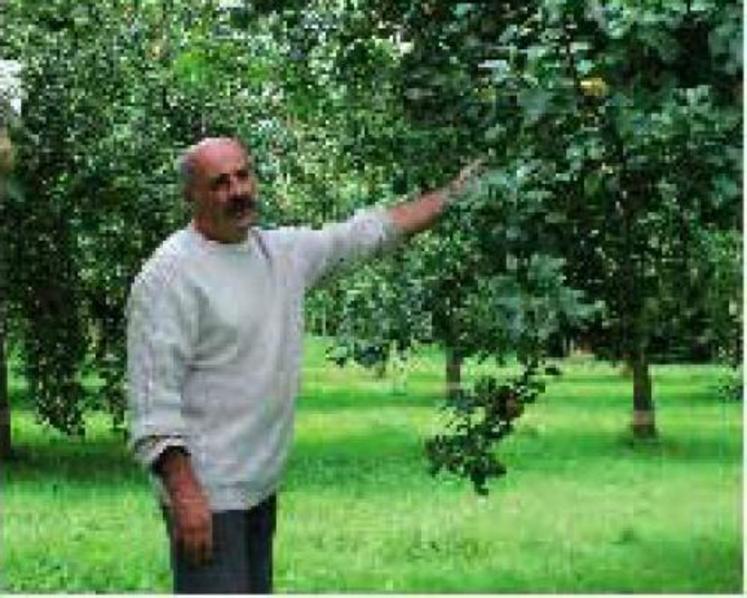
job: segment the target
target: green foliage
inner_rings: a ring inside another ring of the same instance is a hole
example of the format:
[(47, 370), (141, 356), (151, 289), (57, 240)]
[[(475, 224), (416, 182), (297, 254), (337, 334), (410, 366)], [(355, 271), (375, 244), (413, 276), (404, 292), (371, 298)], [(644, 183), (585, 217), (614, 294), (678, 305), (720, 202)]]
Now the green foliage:
[(743, 329), (742, 248), (741, 236), (735, 231), (705, 233), (701, 242), (705, 258), (707, 284), (702, 288), (707, 325), (705, 329), (712, 339), (717, 349), (717, 358), (726, 368), (720, 387), (722, 397), (729, 400), (742, 400), (744, 388), (742, 334)]
[[(691, 346), (695, 337), (736, 361), (742, 317), (734, 266), (738, 259), (741, 174), (741, 13), (738, 1), (705, 0), (677, 3), (518, 1), (478, 3), (444, 1), (254, 2), (223, 11), (214, 2), (53, 1), (42, 5), (12, 0), (0, 6), (0, 56), (23, 61), (25, 97), (22, 129), (13, 132), (19, 148), (18, 184), (3, 205), (2, 233), (12, 339), (23, 351), (32, 394), (44, 421), (69, 432), (82, 432), (87, 400), (78, 381), (82, 372), (94, 369), (106, 382), (91, 404), (111, 411), (115, 425), (122, 421), (123, 315), (127, 289), (143, 258), (185, 218), (172, 167), (179, 150), (205, 134), (236, 133), (250, 144), (262, 174), (266, 224), (319, 223), (348, 216), (354, 209), (442, 185), (472, 156), (487, 156), (487, 175), (448, 212), (439, 228), (421, 236), (407, 249), (334, 282), (310, 299), (311, 318), (339, 336), (332, 358), (376, 364), (435, 340), (459, 359), (517, 356), (527, 369), (538, 367), (557, 331), (588, 337), (598, 354), (618, 358), (651, 351), (662, 337)], [(461, 458), (478, 457), (470, 448)]]
[(523, 164), (538, 164), (531, 186), (546, 197), (545, 210), (548, 217), (546, 234), (555, 234), (561, 245), (571, 283), (606, 303), (605, 322), (594, 338), (597, 350), (611, 356), (622, 357), (645, 347), (662, 323), (668, 324), (674, 313), (691, 307), (689, 290), (703, 285), (697, 236), (703, 228), (730, 229), (737, 225), (740, 202), (741, 151), (738, 133), (741, 126), (741, 110), (735, 93), (741, 72), (730, 59), (724, 62), (722, 33), (733, 30), (738, 18), (737, 3), (685, 3), (673, 9), (657, 5), (633, 8), (622, 2), (611, 2), (593, 11), (581, 10), (580, 5), (549, 3), (523, 28), (506, 29), (501, 39), (514, 48), (489, 66), (504, 89), (509, 124), (493, 135), (508, 148), (506, 156)]
[(494, 446), (514, 430), (514, 420), (521, 416), (527, 403), (533, 403), (546, 386), (537, 378), (536, 367), (529, 367), (518, 377), (501, 384), (493, 375), (479, 378), (471, 391), (459, 391), (449, 398), (445, 406), (452, 415), (447, 427), (450, 433), (436, 435), (426, 441), (426, 453), (429, 459), (432, 475), (438, 474), (442, 469), (470, 480), (476, 493), (483, 495), (488, 495), (487, 481), (492, 478), (506, 474), (506, 468), (496, 457)]
[[(394, 30), (399, 59), (390, 73), (399, 100), (389, 110), (403, 143), (398, 157), (380, 156), (382, 167), (408, 174), (394, 177), (397, 192), (441, 184), (468, 156), (488, 154), (490, 167), (483, 186), (452, 211), (438, 231), (419, 242), (417, 256), (401, 264), (412, 281), (410, 303), (427, 316), (433, 338), (458, 355), (500, 356), (515, 349), (526, 364), (542, 357), (551, 333), (563, 329), (577, 332), (595, 311), (582, 304), (580, 290), (604, 310), (586, 336), (600, 356), (645, 359), (658, 339), (672, 337), (680, 343), (715, 342), (718, 318), (702, 317), (710, 309), (725, 313), (708, 288), (709, 260), (700, 239), (708, 231), (736, 231), (739, 222), (741, 166), (740, 8), (738, 2), (654, 3), (649, 4), (541, 1), (526, 3), (360, 3), (356, 10)], [(367, 363), (387, 356), (388, 340), (401, 337), (407, 326), (388, 298), (395, 294), (379, 282), (365, 297), (359, 286), (352, 290), (343, 344), (364, 349), (345, 352)], [(463, 459), (480, 461), (474, 442), (464, 448)], [(694, 323), (707, 329), (691, 332)], [(542, 283), (530, 280), (541, 272)]]
[[(105, 2), (53, 2), (41, 8), (17, 1), (3, 5), (2, 53), (23, 61), (25, 101), (19, 138), (18, 177), (23, 193), (11, 196), (4, 206), (3, 237), (9, 269), (11, 324), (22, 351), (31, 394), (43, 421), (69, 433), (83, 434), (83, 414), (88, 404), (109, 410), (117, 427), (123, 422), (124, 314), (127, 290), (143, 259), (184, 219), (173, 165), (180, 150), (206, 134), (232, 133), (244, 137), (259, 156), (268, 178), (276, 175), (278, 156), (285, 151), (287, 136), (272, 104), (274, 97), (263, 78), (272, 66), (270, 42), (247, 44), (248, 37), (216, 37), (224, 17), (206, 2), (196, 7), (191, 3), (136, 3), (130, 6), (113, 0)], [(94, 369), (106, 382), (97, 396), (87, 398), (77, 379), (86, 369)]]

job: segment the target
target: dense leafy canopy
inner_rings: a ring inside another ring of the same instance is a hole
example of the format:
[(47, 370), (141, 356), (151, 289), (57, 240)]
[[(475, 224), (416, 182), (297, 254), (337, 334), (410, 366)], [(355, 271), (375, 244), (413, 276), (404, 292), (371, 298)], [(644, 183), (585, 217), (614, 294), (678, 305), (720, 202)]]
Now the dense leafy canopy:
[[(145, 256), (185, 218), (172, 165), (180, 150), (205, 134), (236, 133), (248, 142), (261, 169), (265, 224), (322, 222), (345, 217), (358, 207), (385, 202), (445, 183), (467, 160), (484, 155), (489, 170), (434, 230), (413, 241), (408, 249), (335, 280), (308, 300), (311, 326), (337, 335), (331, 357), (340, 363), (352, 358), (367, 365), (385, 364), (394, 351), (405, 355), (421, 343), (438, 342), (446, 349), (453, 383), (465, 358), (517, 356), (526, 372), (514, 381), (481, 380), (472, 391), (451, 391), (456, 427), (428, 444), (435, 464), (471, 477), (477, 487), (504, 470), (494, 457), (494, 442), (510, 431), (512, 416), (503, 405), (509, 395), (527, 403), (537, 396), (541, 363), (558, 335), (584, 339), (598, 354), (628, 360), (636, 373), (635, 409), (652, 411), (648, 362), (662, 347), (719, 347), (726, 358), (738, 363), (741, 323), (738, 265), (741, 243), (741, 6), (726, 0), (634, 3), (628, 0), (466, 2), (387, 0), (316, 0), (312, 2), (52, 1), (41, 5), (12, 0), (0, 6), (0, 57), (21, 60), (25, 93), (22, 124), (11, 131), (18, 150), (16, 191), (3, 200), (2, 239), (12, 345), (20, 350), (40, 418), (63, 431), (83, 433), (85, 409), (107, 407), (117, 425), (123, 419), (124, 309), (128, 287)], [(104, 382), (95, 398), (84, 394), (80, 374), (94, 370)], [(465, 423), (482, 403), (483, 424)]]

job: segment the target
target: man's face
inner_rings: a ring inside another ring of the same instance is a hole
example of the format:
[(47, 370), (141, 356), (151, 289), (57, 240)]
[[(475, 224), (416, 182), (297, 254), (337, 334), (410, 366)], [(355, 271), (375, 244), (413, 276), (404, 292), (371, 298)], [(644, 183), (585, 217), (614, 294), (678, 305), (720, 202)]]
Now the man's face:
[(188, 192), (188, 197), (193, 201), (196, 224), (199, 231), (209, 238), (220, 242), (233, 243), (242, 241), (246, 238), (248, 230), (256, 221), (258, 213), (257, 206), (257, 195), (258, 187), (251, 160), (244, 149), (237, 142), (227, 139), (218, 139), (207, 143), (197, 151), (193, 159), (194, 176)]

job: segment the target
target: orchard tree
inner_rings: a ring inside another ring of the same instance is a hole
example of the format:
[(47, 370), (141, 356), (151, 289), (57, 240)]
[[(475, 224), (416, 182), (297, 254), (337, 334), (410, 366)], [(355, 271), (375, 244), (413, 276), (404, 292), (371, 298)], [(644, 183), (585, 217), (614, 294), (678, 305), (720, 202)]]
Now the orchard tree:
[[(490, 161), (491, 169), (481, 186), (460, 201), (437, 231), (423, 235), (404, 253), (363, 269), (344, 283), (338, 342), (330, 357), (341, 363), (351, 357), (366, 365), (385, 363), (392, 351), (405, 352), (418, 342), (438, 342), (447, 350), (447, 395), (455, 411), (454, 434), (437, 436), (427, 446), (435, 469), (445, 468), (470, 478), (481, 491), (487, 478), (503, 472), (492, 452), (493, 443), (509, 432), (517, 410), (500, 406), (512, 395), (528, 401), (537, 395), (534, 376), (538, 373), (547, 339), (562, 323), (577, 323), (591, 311), (566, 284), (561, 262), (542, 231), (544, 216), (541, 194), (523, 194), (525, 173), (521, 164), (505, 172)], [(467, 43), (481, 15), (462, 19), (471, 9), (427, 5), (359, 3), (325, 40), (338, 49), (326, 50), (335, 62), (329, 69), (347, 101), (358, 108), (337, 131), (342, 143), (362, 171), (379, 169), (392, 183), (390, 195), (415, 192), (443, 184), (468, 159), (492, 149), (485, 139), (485, 130), (496, 118), (489, 82), (477, 66), (484, 60), (484, 47)], [(462, 363), (470, 356), (502, 358), (515, 352), (526, 370), (516, 381), (483, 383), (472, 393), (464, 393), (460, 385)], [(365, 66), (381, 47), (388, 49), (374, 79)], [(491, 9), (507, 24), (517, 17), (513, 10)]]
[(12, 139), (12, 130), (17, 129), (19, 115), (22, 103), (19, 75), (20, 64), (14, 61), (0, 60), (0, 459), (6, 459), (11, 456), (11, 431), (8, 374), (7, 340), (9, 327), (8, 300), (8, 276), (10, 265), (5, 252), (10, 231), (7, 225), (5, 206), (9, 197), (18, 193), (17, 185), (13, 175), (15, 155)]
[[(334, 35), (327, 35), (338, 45), (331, 71), (342, 86), (346, 101), (358, 108), (340, 133), (350, 156), (365, 168), (382, 171), (391, 183), (391, 196), (439, 186), (470, 158), (490, 149), (484, 138), (486, 129), (497, 117), (495, 108), (489, 98), (490, 86), (477, 66), (485, 58), (485, 45), (473, 35), (485, 18), (465, 3), (455, 7), (446, 3), (360, 3), (349, 9)], [(482, 231), (504, 226), (494, 219), (481, 223), (469, 217), (474, 207), (459, 213), (460, 222), (440, 234), (426, 235), (409, 257), (397, 260), (396, 270), (419, 282), (418, 300), (403, 303), (418, 303), (431, 317), (430, 338), (443, 343), (450, 357), (447, 369), (453, 387), (457, 387), (461, 363), (468, 354), (491, 351), (491, 338), (477, 318), (467, 315), (473, 306), (482, 303), (473, 297), (477, 292), (490, 304), (489, 290), (478, 281), (482, 274), (503, 272), (520, 261), (505, 260), (506, 248), (491, 247)], [(513, 9), (485, 7), (489, 17), (507, 24), (517, 17)], [(393, 298), (380, 313), (401, 313), (392, 306), (403, 301), (403, 293), (374, 294)], [(476, 193), (502, 204), (497, 185), (487, 185)], [(511, 232), (520, 234), (522, 217), (523, 204), (519, 203)], [(394, 326), (405, 327), (415, 314), (409, 309)], [(349, 285), (352, 303), (362, 295), (357, 285)], [(412, 334), (401, 331), (396, 334), (401, 347)], [(379, 330), (379, 352), (384, 356), (385, 335)], [(360, 326), (366, 327), (365, 311), (361, 312)], [(373, 62), (377, 66), (374, 77), (367, 65)], [(534, 251), (539, 254), (548, 246), (535, 245)], [(534, 214), (535, 205), (527, 207), (526, 214)], [(520, 265), (527, 266), (529, 253), (525, 251), (525, 259)], [(472, 262), (485, 262), (479, 267)]]
[[(649, 355), (651, 339), (670, 330), (677, 315), (704, 309), (707, 262), (708, 231), (738, 231), (741, 170), (740, 128), (741, 34), (739, 3), (722, 1), (652, 3), (642, 7), (625, 1), (568, 3), (549, 0), (526, 3), (383, 2), (372, 8), (398, 32), (407, 49), (401, 60), (400, 92), (411, 133), (402, 146), (418, 148), (409, 173), (425, 173), (429, 184), (461, 155), (488, 152), (495, 167), (492, 182), (504, 191), (518, 189), (516, 208), (500, 218), (516, 218), (519, 226), (506, 228), (509, 239), (517, 239), (520, 249), (497, 243), (494, 252), (527, 255), (542, 251), (565, 258), (563, 271), (571, 285), (604, 302), (606, 312), (591, 336), (593, 348), (601, 356), (626, 360), (633, 373), (633, 430), (642, 437), (656, 433)], [(455, 380), (460, 356), (459, 323), (452, 306), (467, 304), (470, 258), (481, 253), (465, 249), (471, 241), (446, 225), (448, 243), (432, 242), (431, 279), (444, 302), (436, 308), (434, 322), (451, 358), (450, 374)], [(501, 237), (505, 220), (496, 222), (490, 214), (503, 209), (501, 200), (480, 207), (472, 223), (487, 223), (489, 230), (475, 236), (481, 240)]]
[[(284, 145), (283, 124), (277, 113), (273, 88), (267, 80), (273, 69), (271, 38), (229, 35), (224, 16), (213, 3), (79, 2), (61, 0), (36, 6), (23, 2), (4, 2), (1, 30), (2, 53), (23, 63), (24, 111), (17, 146), (17, 178), (22, 192), (6, 197), (3, 206), (3, 262), (7, 267), (7, 297), (15, 346), (20, 352), (30, 394), (40, 420), (66, 433), (83, 434), (86, 409), (108, 410), (116, 427), (123, 422), (124, 312), (127, 291), (144, 258), (186, 217), (176, 183), (175, 158), (184, 147), (206, 134), (238, 134), (248, 141), (271, 176)], [(80, 380), (86, 372), (95, 372), (104, 383), (92, 394), (86, 394)]]
[[(7, 276), (8, 264), (4, 255), (0, 255), (0, 306), (0, 459), (7, 459), (11, 453), (11, 440), (10, 409), (8, 379), (7, 346), (6, 340), (7, 332)], [(14, 157), (12, 144), (7, 124), (8, 119), (4, 116), (0, 123), (0, 215), (4, 215), (3, 205), (9, 192), (9, 181), (13, 168)], [(0, 99), (4, 115), (9, 114), (9, 106), (4, 100)], [(4, 241), (7, 237), (3, 226), (0, 240)]]
[[(6, 3), (3, 24), (3, 49), (24, 63), (23, 83), (26, 99), (18, 155), (18, 178), (23, 192), (7, 201), (4, 223), (10, 231), (23, 231), (22, 235), (8, 233), (6, 259), (9, 264), (9, 298), (17, 340), (32, 398), (40, 420), (68, 433), (83, 434), (86, 398), (80, 381), (88, 357), (99, 363), (102, 376), (108, 383), (114, 360), (109, 347), (114, 343), (126, 282), (135, 264), (138, 245), (146, 240), (149, 231), (141, 232), (130, 224), (145, 221), (158, 230), (159, 211), (132, 200), (144, 196), (143, 177), (132, 176), (140, 170), (153, 175), (159, 166), (148, 143), (159, 136), (138, 101), (144, 87), (137, 67), (150, 59), (138, 36), (143, 33), (127, 19), (124, 8), (115, 4), (56, 2), (33, 8), (26, 3)], [(110, 405), (116, 422), (122, 419), (122, 399), (116, 387), (105, 383), (102, 395)], [(132, 53), (126, 55), (123, 48), (134, 42)], [(148, 199), (157, 206), (157, 193)], [(136, 122), (147, 134), (139, 134)]]
[[(426, 236), (408, 274), (410, 295), (416, 287), (428, 300), (408, 302), (427, 315), (433, 338), (444, 344), (448, 354), (447, 379), (458, 389), (459, 363), (471, 351), (500, 352), (504, 320), (495, 316), (501, 295), (484, 282), (513, 270), (526, 283), (529, 264), (558, 262), (556, 283), (568, 281), (605, 305), (604, 314), (589, 337), (596, 354), (626, 361), (633, 373), (633, 432), (640, 437), (656, 434), (650, 365), (651, 340), (678, 328), (673, 324), (706, 309), (709, 298), (700, 291), (709, 283), (708, 239), (720, 231), (739, 233), (741, 32), (738, 2), (655, 3), (642, 7), (624, 1), (571, 3), (554, 1), (490, 4), (437, 2), (388, 2), (356, 5), (360, 27), (346, 45), (359, 51), (379, 35), (394, 35), (395, 46), (401, 53), (393, 80), (400, 100), (391, 103), (386, 130), (398, 132), (398, 160), (391, 155), (378, 156), (385, 168), (397, 164), (408, 176), (399, 180), (401, 190), (436, 186), (462, 156), (488, 153), (492, 168), (484, 182), (489, 190), (477, 194), (443, 224), (442, 233)], [(401, 345), (413, 332), (400, 322), (413, 320), (392, 307), (402, 299), (396, 282), (382, 279), (372, 285), (362, 279), (349, 287), (342, 312), (354, 316), (342, 324), (347, 353), (365, 360), (384, 359), (393, 340)], [(491, 439), (488, 420), (472, 439), (477, 442)], [(460, 447), (451, 456), (486, 456), (479, 451)], [(532, 343), (531, 325), (524, 328), (530, 348), (541, 353), (540, 343)], [(465, 474), (465, 460), (442, 461)], [(463, 235), (467, 227), (485, 227), (472, 237)], [(377, 314), (377, 327), (366, 322), (366, 313)], [(519, 293), (513, 294), (512, 305), (526, 305)], [(552, 297), (547, 286), (537, 285), (543, 298)], [(479, 473), (496, 474), (489, 462)], [(498, 258), (494, 263), (479, 263), (489, 254)], [(344, 61), (344, 77), (356, 72)], [(475, 238), (485, 252), (475, 251)]]
[(594, 350), (605, 356), (626, 359), (633, 373), (633, 431), (645, 437), (656, 433), (648, 352), (651, 340), (669, 316), (693, 308), (692, 300), (704, 297), (696, 291), (704, 285), (707, 257), (704, 241), (709, 231), (736, 231), (739, 225), (741, 164), (740, 136), (741, 11), (737, 2), (657, 3), (640, 7), (624, 1), (585, 5), (545, 1), (533, 20), (505, 31), (501, 40), (507, 47), (489, 65), (498, 83), (501, 102), (521, 116), (506, 127), (500, 123), (494, 134), (508, 150), (507, 155), (530, 168), (531, 186), (547, 196), (548, 232), (564, 243), (571, 282), (606, 304), (606, 317), (593, 339)]

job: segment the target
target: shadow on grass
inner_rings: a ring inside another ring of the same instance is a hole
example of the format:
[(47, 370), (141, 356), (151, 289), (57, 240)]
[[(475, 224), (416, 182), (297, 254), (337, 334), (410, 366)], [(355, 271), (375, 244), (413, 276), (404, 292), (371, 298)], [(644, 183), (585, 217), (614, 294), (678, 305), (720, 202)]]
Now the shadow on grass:
[[(630, 563), (631, 568), (639, 572), (636, 577), (621, 576), (616, 588), (621, 592), (714, 593), (730, 593), (739, 594), (743, 587), (743, 548), (739, 533), (724, 535), (722, 530), (714, 530), (714, 534), (694, 536), (687, 534), (677, 537), (658, 534), (654, 536), (643, 529), (637, 534), (631, 533), (628, 538), (620, 538), (616, 540), (620, 550), (636, 557)], [(578, 592), (597, 592), (609, 590), (610, 584), (604, 569), (600, 568), (588, 574)], [(656, 567), (651, 567), (651, 563), (656, 563)]]
[(507, 441), (503, 453), (514, 462), (521, 459), (527, 468), (552, 471), (581, 468), (580, 462), (604, 466), (604, 463), (617, 464), (621, 462), (682, 465), (689, 463), (693, 465), (738, 465), (742, 460), (742, 440), (737, 434), (724, 434), (715, 429), (705, 433), (688, 435), (688, 429), (661, 432), (657, 438), (643, 440), (634, 438), (621, 422), (619, 431), (582, 429), (551, 429), (541, 432), (532, 427), (518, 427), (513, 442)]
[[(546, 469), (554, 471), (579, 467), (579, 462), (600, 463), (623, 460), (656, 464), (710, 463), (717, 464), (737, 464), (741, 461), (742, 443), (740, 438), (713, 436), (688, 437), (664, 434), (656, 440), (636, 441), (629, 433), (582, 430), (576, 432), (554, 430), (537, 435), (533, 430), (519, 427), (515, 435), (507, 439), (497, 450), (510, 469), (542, 470)], [(335, 433), (334, 438), (324, 439), (298, 438), (293, 448), (290, 466), (304, 472), (302, 477), (306, 482), (326, 484), (336, 481), (365, 483), (368, 478), (375, 485), (381, 475), (401, 476), (400, 483), (408, 483), (407, 472), (416, 473), (427, 468), (423, 447), (423, 437), (401, 428), (376, 425), (365, 432), (357, 431), (346, 434)], [(3, 464), (3, 479), (9, 483), (50, 479), (75, 483), (119, 484), (146, 480), (145, 473), (132, 459), (120, 438), (81, 440), (73, 439), (31, 444), (23, 441), (16, 449), (15, 459)]]
[(443, 404), (442, 398), (437, 394), (418, 392), (409, 392), (403, 393), (376, 389), (354, 392), (347, 389), (334, 390), (309, 388), (307, 387), (300, 396), (297, 404), (300, 412), (311, 412), (330, 413), (341, 409), (376, 410), (382, 407), (421, 407), (436, 408)]
[(14, 441), (13, 454), (10, 459), (2, 462), (2, 480), (9, 484), (26, 482), (37, 483), (42, 479), (74, 484), (84, 483), (88, 484), (131, 483), (145, 478), (145, 474), (131, 457), (121, 436), (113, 434), (105, 438), (100, 434), (91, 439), (67, 438), (56, 433), (52, 438), (42, 436), (43, 432), (37, 432), (33, 435), (16, 437)]
[[(327, 391), (317, 397), (303, 397), (299, 406), (300, 412), (325, 413), (351, 409), (360, 420), (351, 430), (331, 428), (329, 434), (300, 430), (291, 454), (289, 484), (293, 487), (328, 487), (332, 484), (352, 485), (368, 491), (382, 485), (419, 485), (427, 476), (427, 464), (423, 447), (424, 431), (404, 419), (393, 424), (383, 420), (368, 420), (365, 412), (390, 407), (420, 407), (435, 411), (440, 399), (426, 393), (413, 396), (357, 394), (342, 391)], [(648, 441), (635, 441), (621, 419), (619, 429), (591, 427), (593, 422), (580, 421), (577, 427), (569, 426), (567, 421), (537, 425), (528, 421), (520, 421), (514, 434), (498, 447), (499, 458), (513, 471), (547, 471), (553, 474), (568, 475), (568, 470), (583, 471), (583, 462), (596, 468), (621, 461), (657, 464), (739, 464), (742, 456), (742, 435), (726, 432), (717, 426), (705, 428), (695, 421), (662, 427), (661, 437)], [(16, 458), (2, 465), (2, 478), (7, 483), (38, 483), (40, 479), (73, 484), (96, 484), (111, 485), (139, 483), (146, 484), (146, 475), (134, 461), (121, 437), (100, 432), (88, 439), (72, 439), (46, 434), (34, 427), (31, 433), (27, 428), (17, 441)], [(27, 411), (23, 416), (31, 421), (31, 416)]]
[(343, 434), (336, 430), (333, 438), (309, 437), (303, 434), (297, 438), (290, 458), (285, 488), (327, 490), (331, 488), (347, 487), (357, 492), (391, 492), (392, 487), (418, 487), (429, 477), (422, 439), (415, 430), (379, 423)]
[[(675, 466), (739, 467), (742, 454), (742, 441), (736, 435), (722, 436), (715, 431), (709, 435), (687, 436), (687, 430), (663, 435), (655, 440), (639, 441), (622, 428), (619, 432), (582, 429), (575, 431), (551, 431), (538, 435), (528, 429), (519, 429), (497, 448), (499, 458), (511, 472), (545, 472), (551, 477), (559, 477), (595, 475), (601, 470), (611, 470), (629, 464), (633, 470), (644, 465), (659, 467)], [(422, 484), (428, 477), (428, 466), (423, 446), (423, 437), (400, 429), (377, 426), (368, 431), (345, 435), (336, 434), (333, 440), (301, 439), (297, 442), (291, 462), (293, 473), (292, 486), (299, 487), (340, 485), (351, 484), (368, 492), (377, 492), (380, 487), (414, 487)]]
[(673, 462), (710, 463), (737, 463), (741, 461), (742, 451), (742, 442), (740, 438), (717, 434), (696, 436), (675, 435), (664, 432), (657, 438), (650, 440), (642, 440), (634, 438), (630, 433), (621, 434), (618, 438), (618, 445), (630, 456), (638, 458), (655, 458)]
[[(580, 380), (566, 381), (550, 381), (546, 395), (540, 395), (539, 402), (544, 400), (571, 405), (583, 405), (585, 409), (598, 407), (607, 408), (611, 402), (619, 403), (632, 406), (633, 389), (632, 382), (629, 386), (621, 383), (609, 382), (589, 383)], [(675, 385), (670, 383), (654, 386), (654, 401), (658, 407), (666, 407), (670, 405), (679, 405), (686, 401), (689, 407), (714, 405), (723, 403), (718, 394), (718, 390), (715, 384), (711, 387), (701, 384), (687, 384)]]

